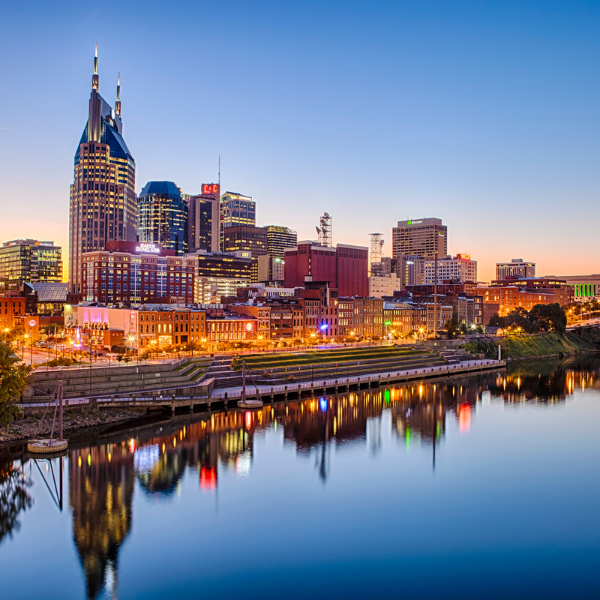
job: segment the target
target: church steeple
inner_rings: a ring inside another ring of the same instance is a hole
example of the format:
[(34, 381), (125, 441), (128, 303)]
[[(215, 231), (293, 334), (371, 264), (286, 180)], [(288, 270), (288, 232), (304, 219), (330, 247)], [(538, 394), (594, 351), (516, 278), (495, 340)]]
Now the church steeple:
[(121, 110), (120, 91), (120, 73), (118, 74), (117, 93), (115, 105), (115, 112), (120, 118), (121, 116)]
[(94, 68), (94, 72), (92, 82), (92, 89), (96, 91), (100, 90), (99, 89), (99, 83), (98, 66), (98, 62), (97, 41), (95, 47)]

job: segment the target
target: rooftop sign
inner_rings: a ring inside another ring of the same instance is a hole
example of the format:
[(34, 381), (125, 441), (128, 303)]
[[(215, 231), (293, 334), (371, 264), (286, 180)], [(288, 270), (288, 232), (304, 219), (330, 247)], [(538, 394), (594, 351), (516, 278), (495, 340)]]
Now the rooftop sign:
[(141, 243), (135, 248), (136, 252), (144, 253), (148, 253), (159, 254), (161, 249), (154, 244), (152, 243)]

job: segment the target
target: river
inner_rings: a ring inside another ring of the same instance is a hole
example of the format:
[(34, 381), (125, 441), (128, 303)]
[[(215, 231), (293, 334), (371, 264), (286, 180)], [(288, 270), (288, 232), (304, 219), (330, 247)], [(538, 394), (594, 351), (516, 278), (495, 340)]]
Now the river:
[(600, 575), (600, 358), (587, 357), (564, 361), (532, 361), (510, 365), (506, 373), (403, 386), (274, 405), (253, 413), (231, 412), (181, 417), (72, 435), (67, 456), (50, 460), (34, 460), (5, 447), (0, 461), (0, 596), (7, 599), (303, 598), (598, 598)]

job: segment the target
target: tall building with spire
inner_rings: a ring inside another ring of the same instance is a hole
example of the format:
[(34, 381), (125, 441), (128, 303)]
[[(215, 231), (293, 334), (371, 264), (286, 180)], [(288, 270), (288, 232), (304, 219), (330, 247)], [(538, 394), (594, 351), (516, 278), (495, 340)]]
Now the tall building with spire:
[(121, 117), (120, 78), (119, 73), (114, 110), (99, 93), (98, 59), (96, 46), (88, 119), (74, 157), (74, 181), (70, 188), (69, 276), (69, 288), (72, 293), (82, 293), (82, 253), (105, 249), (108, 241), (136, 241), (137, 204), (135, 190), (135, 162), (122, 136), (123, 128)]

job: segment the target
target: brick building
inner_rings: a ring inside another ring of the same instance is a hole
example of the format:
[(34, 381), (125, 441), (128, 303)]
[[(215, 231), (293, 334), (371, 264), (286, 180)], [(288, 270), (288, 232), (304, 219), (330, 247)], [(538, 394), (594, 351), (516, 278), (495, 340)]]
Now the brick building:
[(83, 253), (82, 258), (82, 280), (83, 300), (90, 302), (96, 302), (108, 305), (123, 305), (130, 306), (170, 298), (183, 303), (192, 303), (194, 299), (194, 284), (195, 264), (194, 259), (187, 256), (174, 256), (174, 250), (166, 250), (155, 244), (120, 242), (108, 242), (106, 250)]
[(0, 296), (0, 327), (3, 333), (6, 329), (10, 329), (22, 325), (22, 318), (25, 313), (25, 303), (26, 301), (24, 297), (20, 297)]
[(365, 297), (368, 293), (368, 248), (364, 247), (338, 244), (336, 248), (322, 246), (315, 241), (303, 241), (295, 248), (285, 250), (285, 268), (284, 277), (285, 287), (303, 287), (307, 280), (326, 282), (345, 296), (358, 296)]

